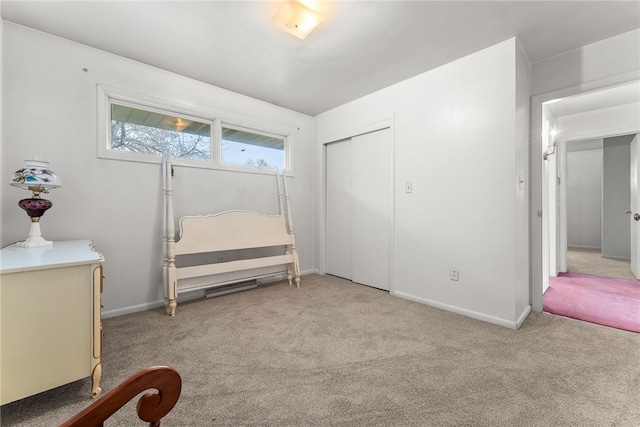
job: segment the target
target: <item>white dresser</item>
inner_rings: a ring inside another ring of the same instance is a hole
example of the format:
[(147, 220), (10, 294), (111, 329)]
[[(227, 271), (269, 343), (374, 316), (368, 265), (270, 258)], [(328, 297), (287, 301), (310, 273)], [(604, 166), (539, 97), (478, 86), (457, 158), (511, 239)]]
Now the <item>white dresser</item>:
[(91, 240), (57, 241), (50, 246), (23, 248), (12, 245), (0, 250), (0, 404), (4, 404), (90, 376), (92, 380), (91, 394), (95, 397), (100, 394), (102, 332), (100, 297), (103, 285), (102, 263), (104, 259)]

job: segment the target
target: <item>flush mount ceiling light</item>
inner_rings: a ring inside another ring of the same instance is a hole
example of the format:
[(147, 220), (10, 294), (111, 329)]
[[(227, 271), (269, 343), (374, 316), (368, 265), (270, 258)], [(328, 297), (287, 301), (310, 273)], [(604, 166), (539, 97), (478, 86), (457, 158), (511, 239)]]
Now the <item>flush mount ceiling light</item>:
[(318, 24), (322, 20), (322, 16), (318, 13), (304, 5), (296, 1), (290, 0), (285, 0), (278, 9), (271, 22), (283, 30), (303, 40)]

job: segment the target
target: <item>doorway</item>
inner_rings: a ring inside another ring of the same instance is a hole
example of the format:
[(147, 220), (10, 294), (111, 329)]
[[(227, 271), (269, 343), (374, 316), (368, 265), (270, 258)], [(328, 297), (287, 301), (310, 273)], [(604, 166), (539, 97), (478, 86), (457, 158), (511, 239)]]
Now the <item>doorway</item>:
[[(537, 211), (542, 225), (541, 265), (542, 276), (537, 284), (533, 273), (532, 292), (532, 304), (537, 311), (547, 310), (550, 283), (554, 294), (554, 313), (558, 314), (557, 298), (559, 286), (568, 286), (566, 280), (570, 280), (573, 292), (567, 302), (569, 310), (583, 291), (587, 296), (591, 285), (600, 275), (603, 283), (607, 277), (620, 277), (619, 271), (628, 272), (622, 277), (629, 280), (631, 252), (638, 242), (632, 236), (630, 219), (624, 212), (631, 210), (630, 190), (630, 141), (640, 129), (640, 99), (637, 82), (541, 103), (543, 121), (546, 125), (540, 143), (544, 148), (541, 180), (542, 210)], [(622, 284), (630, 290), (630, 318), (640, 302), (640, 283), (634, 280)], [(594, 311), (607, 312), (607, 295), (594, 292)], [(622, 103), (614, 104), (615, 96), (630, 94), (630, 98), (620, 97)], [(606, 292), (614, 287), (610, 283), (601, 287)], [(589, 321), (589, 312), (586, 317), (567, 316)], [(632, 320), (633, 326), (632, 330), (637, 329), (637, 320)], [(541, 305), (535, 303), (539, 296)], [(580, 263), (589, 270), (581, 269)], [(537, 270), (534, 263), (532, 273)]]
[(559, 157), (558, 204), (558, 236), (555, 240), (550, 235), (550, 241), (556, 240), (558, 257), (557, 269), (550, 272), (553, 277), (561, 273), (570, 272), (625, 279), (635, 279), (631, 272), (630, 264), (631, 248), (631, 226), (627, 212), (630, 208), (631, 200), (630, 175), (631, 171), (630, 160), (631, 141), (635, 135), (631, 134), (615, 137), (596, 138), (588, 140), (566, 141)]
[[(550, 266), (550, 248), (556, 246), (549, 244), (549, 219), (554, 212), (549, 210), (549, 197), (550, 165), (545, 159), (558, 148), (550, 136), (549, 118), (552, 114), (549, 105), (558, 101), (572, 98), (580, 101), (579, 96), (630, 85), (640, 84), (636, 73), (628, 73), (543, 94), (532, 97), (531, 120), (532, 126), (530, 151), (531, 161), (531, 234), (530, 238), (531, 250), (531, 288), (530, 301), (534, 311), (541, 312), (543, 308), (542, 296), (548, 286)], [(628, 115), (618, 114), (610, 121), (594, 120), (589, 121), (580, 137), (586, 139), (600, 136), (606, 132), (619, 135), (640, 132), (639, 113)], [(604, 101), (595, 97), (587, 105), (591, 106), (595, 104), (601, 108), (623, 105), (618, 102), (612, 103), (611, 99)], [(636, 100), (627, 103), (635, 103), (635, 109), (640, 104), (637, 99), (638, 91), (631, 91)]]

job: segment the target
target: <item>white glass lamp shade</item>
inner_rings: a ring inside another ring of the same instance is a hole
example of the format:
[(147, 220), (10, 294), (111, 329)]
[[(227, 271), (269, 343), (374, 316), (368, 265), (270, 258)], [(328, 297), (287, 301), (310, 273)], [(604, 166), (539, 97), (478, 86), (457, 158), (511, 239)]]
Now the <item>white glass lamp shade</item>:
[(41, 192), (46, 192), (50, 189), (56, 188), (61, 186), (61, 181), (57, 175), (48, 167), (48, 162), (44, 161), (26, 160), (26, 166), (17, 170), (14, 175), (10, 183), (10, 185), (25, 189), (30, 190), (37, 194)]

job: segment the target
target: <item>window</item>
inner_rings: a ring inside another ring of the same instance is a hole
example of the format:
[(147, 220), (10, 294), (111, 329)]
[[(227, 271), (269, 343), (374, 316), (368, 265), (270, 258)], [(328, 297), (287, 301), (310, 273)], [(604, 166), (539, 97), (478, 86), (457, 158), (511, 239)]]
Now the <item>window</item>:
[(284, 169), (291, 173), (289, 149), (292, 131), (248, 122), (238, 117), (215, 117), (209, 112), (113, 88), (98, 85), (98, 115), (104, 119), (99, 120), (98, 157), (131, 161), (158, 163), (163, 155), (171, 155), (174, 164), (185, 166), (262, 173), (272, 173), (273, 168)]
[(204, 161), (211, 161), (211, 124), (181, 117), (164, 112), (143, 110), (129, 106), (112, 103), (110, 108), (111, 114), (111, 142), (110, 146), (111, 150), (139, 153), (146, 153), (161, 156), (165, 153), (170, 153), (173, 157)]
[(276, 168), (281, 169), (285, 167), (285, 138), (261, 133), (250, 132), (242, 129), (223, 125), (222, 130), (222, 142), (221, 159), (222, 163), (268, 169)]

